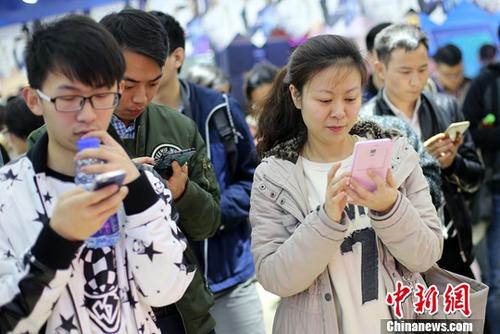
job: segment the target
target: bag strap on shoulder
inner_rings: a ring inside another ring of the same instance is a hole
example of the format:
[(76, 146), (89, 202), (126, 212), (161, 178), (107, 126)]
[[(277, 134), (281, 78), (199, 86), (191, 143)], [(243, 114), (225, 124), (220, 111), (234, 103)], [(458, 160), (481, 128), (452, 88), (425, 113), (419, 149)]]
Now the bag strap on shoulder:
[(215, 111), (212, 117), (215, 126), (218, 132), (222, 139), (224, 147), (229, 163), (231, 173), (233, 176), (236, 170), (238, 156), (237, 155), (238, 153), (236, 145), (237, 140), (236, 133), (233, 122), (230, 118), (229, 102), (226, 94), (223, 95), (226, 101), (226, 105), (220, 108)]

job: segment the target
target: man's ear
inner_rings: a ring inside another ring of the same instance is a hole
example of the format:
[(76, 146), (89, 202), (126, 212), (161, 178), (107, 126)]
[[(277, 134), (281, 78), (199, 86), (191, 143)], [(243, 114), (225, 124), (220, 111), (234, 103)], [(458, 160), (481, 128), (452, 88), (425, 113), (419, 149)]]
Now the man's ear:
[(169, 55), (174, 58), (175, 65), (176, 69), (178, 69), (182, 66), (185, 59), (185, 52), (184, 48), (178, 47), (171, 53), (173, 54)]
[(376, 72), (377, 76), (383, 80), (385, 80), (385, 73), (387, 70), (387, 68), (383, 61), (377, 60), (374, 63), (374, 69)]
[(301, 96), (299, 90), (292, 84), (290, 84), (289, 87), (289, 91), (290, 93), (294, 104), (297, 109), (301, 110), (302, 106), (301, 100)]
[(124, 90), (125, 86), (125, 84), (124, 80), (121, 80), (118, 84), (118, 93), (122, 94)]
[(22, 95), (27, 105), (30, 109), (32, 113), (38, 116), (43, 116), (43, 113), (42, 102), (35, 89), (34, 89), (30, 87), (25, 87), (22, 91)]

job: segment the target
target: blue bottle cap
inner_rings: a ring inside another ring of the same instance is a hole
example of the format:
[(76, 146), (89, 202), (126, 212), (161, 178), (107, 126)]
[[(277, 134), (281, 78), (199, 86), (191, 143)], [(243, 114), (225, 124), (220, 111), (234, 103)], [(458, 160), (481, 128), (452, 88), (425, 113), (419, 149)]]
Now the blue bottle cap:
[(82, 138), (77, 141), (77, 150), (80, 151), (81, 151), (88, 148), (97, 148), (100, 146), (100, 142), (99, 138), (95, 137), (89, 137), (85, 138)]

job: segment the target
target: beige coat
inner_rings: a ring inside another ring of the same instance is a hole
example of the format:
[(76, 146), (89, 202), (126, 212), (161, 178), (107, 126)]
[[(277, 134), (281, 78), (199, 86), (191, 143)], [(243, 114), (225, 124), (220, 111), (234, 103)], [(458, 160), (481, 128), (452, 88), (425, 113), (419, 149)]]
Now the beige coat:
[[(334, 334), (339, 332), (332, 285), (329, 275), (328, 264), (344, 239), (347, 228), (346, 221), (337, 223), (329, 219), (322, 207), (309, 208), (301, 161), (296, 159), (297, 148), (285, 145), (281, 149), (280, 157), (291, 157), (291, 161), (273, 156), (264, 159), (256, 170), (251, 197), (250, 221), (252, 225), (252, 247), (258, 280), (265, 289), (282, 297), (274, 320), (273, 333), (323, 333)], [(384, 266), (383, 275), (387, 291), (394, 291), (394, 281), (401, 279), (400, 271), (396, 269), (394, 257), (412, 272), (423, 272), (430, 268), (441, 256), (443, 241), (438, 218), (430, 197), (428, 185), (419, 165), (418, 156), (404, 137), (394, 139), (392, 167), (399, 191), (398, 199), (392, 210), (382, 217), (373, 212), (368, 213), (379, 242), (379, 256)], [(411, 314), (411, 303), (404, 306), (405, 314)]]

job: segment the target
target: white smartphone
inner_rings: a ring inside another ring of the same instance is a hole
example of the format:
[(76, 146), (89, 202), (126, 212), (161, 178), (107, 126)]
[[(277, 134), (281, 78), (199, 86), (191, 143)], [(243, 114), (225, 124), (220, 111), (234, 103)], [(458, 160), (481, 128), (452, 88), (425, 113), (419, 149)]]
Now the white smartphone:
[(121, 186), (123, 183), (126, 176), (126, 172), (123, 170), (115, 170), (117, 171), (113, 171), (100, 174), (96, 176), (91, 187), (91, 190), (95, 191), (110, 185), (115, 184), (119, 186)]
[(383, 179), (386, 179), (387, 172), (391, 165), (393, 143), (391, 139), (378, 139), (374, 140), (359, 141), (354, 145), (353, 160), (351, 172), (351, 177), (361, 184), (364, 188), (372, 192), (376, 189), (376, 185), (367, 173), (368, 170), (372, 170)]
[(455, 122), (450, 124), (446, 130), (445, 133), (453, 142), (457, 138), (457, 134), (459, 134), (463, 135), (464, 133), (468, 128), (471, 122), (467, 121), (463, 121), (459, 122)]

